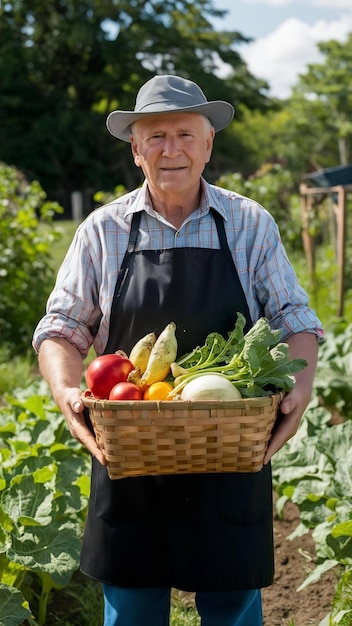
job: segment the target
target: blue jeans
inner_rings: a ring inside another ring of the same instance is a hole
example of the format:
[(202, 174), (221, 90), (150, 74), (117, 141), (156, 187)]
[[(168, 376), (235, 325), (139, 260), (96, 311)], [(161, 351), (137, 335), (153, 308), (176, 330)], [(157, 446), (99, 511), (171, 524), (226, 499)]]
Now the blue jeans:
[[(103, 587), (105, 607), (104, 614), (104, 626), (169, 626), (171, 589), (167, 588), (122, 588), (104, 584)], [(218, 592), (196, 592), (195, 601), (201, 620), (201, 626), (263, 626), (262, 615), (261, 590), (253, 590)]]

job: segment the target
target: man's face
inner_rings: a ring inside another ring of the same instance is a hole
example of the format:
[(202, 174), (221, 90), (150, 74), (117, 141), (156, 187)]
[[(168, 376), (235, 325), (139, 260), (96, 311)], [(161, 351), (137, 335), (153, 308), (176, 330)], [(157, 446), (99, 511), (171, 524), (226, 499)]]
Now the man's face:
[(193, 189), (199, 188), (199, 179), (211, 155), (214, 135), (214, 131), (209, 122), (204, 116), (198, 114), (181, 112), (160, 114), (141, 119), (134, 123), (131, 143), (135, 164), (142, 169), (147, 180), (151, 191), (159, 195), (179, 195), (186, 194)]

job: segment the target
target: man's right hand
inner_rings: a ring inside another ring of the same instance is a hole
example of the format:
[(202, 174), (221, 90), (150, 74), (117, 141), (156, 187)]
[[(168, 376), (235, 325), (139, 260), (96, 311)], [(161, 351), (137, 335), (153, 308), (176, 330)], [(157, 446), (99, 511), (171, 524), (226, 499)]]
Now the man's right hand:
[(55, 337), (42, 342), (39, 352), (39, 362), (40, 370), (44, 378), (48, 383), (55, 401), (65, 417), (72, 437), (83, 444), (89, 451), (101, 464), (106, 465), (104, 457), (97, 444), (94, 436), (86, 424), (83, 412), (82, 392), (80, 388), (83, 366), (82, 357), (76, 347), (63, 337)]
[(84, 405), (82, 399), (82, 391), (78, 388), (69, 388), (65, 390), (64, 396), (60, 401), (59, 406), (65, 417), (72, 437), (83, 444), (88, 450), (102, 465), (106, 465), (106, 461), (102, 453), (97, 444), (94, 436), (86, 424), (83, 412), (84, 410)]

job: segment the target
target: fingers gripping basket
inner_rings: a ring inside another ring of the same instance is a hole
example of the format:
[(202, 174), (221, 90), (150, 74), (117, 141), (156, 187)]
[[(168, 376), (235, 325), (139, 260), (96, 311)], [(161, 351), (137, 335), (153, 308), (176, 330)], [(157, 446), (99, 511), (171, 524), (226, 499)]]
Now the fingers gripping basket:
[(226, 472), (256, 472), (262, 468), (265, 453), (277, 413), (282, 394), (276, 394), (268, 397), (220, 401), (195, 402), (169, 401), (152, 402), (148, 401), (110, 401), (84, 397), (84, 403), (88, 408), (98, 445), (102, 450), (107, 461), (108, 473), (111, 479), (135, 476), (187, 473)]

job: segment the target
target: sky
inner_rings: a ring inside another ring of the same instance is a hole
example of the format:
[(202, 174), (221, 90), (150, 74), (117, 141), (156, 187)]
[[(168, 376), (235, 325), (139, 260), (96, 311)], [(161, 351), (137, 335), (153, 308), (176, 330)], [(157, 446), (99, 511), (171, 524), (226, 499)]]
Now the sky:
[(323, 62), (325, 58), (319, 54), (317, 42), (328, 41), (333, 39), (344, 43), (352, 29), (352, 0), (303, 0), (302, 2), (294, 0), (213, 0), (213, 6), (217, 9), (223, 9), (229, 11), (224, 19), (212, 20), (215, 30), (236, 30), (244, 36), (252, 39), (251, 43), (240, 45), (237, 50), (253, 75), (267, 81), (270, 87), (270, 96), (284, 98), (289, 96), (292, 88), (297, 81), (299, 74), (304, 74), (309, 64)]

